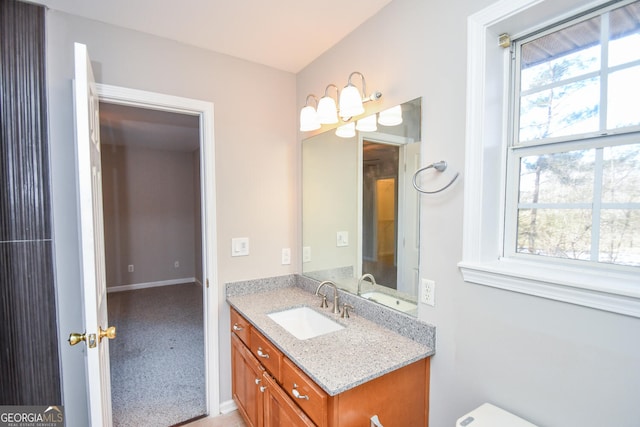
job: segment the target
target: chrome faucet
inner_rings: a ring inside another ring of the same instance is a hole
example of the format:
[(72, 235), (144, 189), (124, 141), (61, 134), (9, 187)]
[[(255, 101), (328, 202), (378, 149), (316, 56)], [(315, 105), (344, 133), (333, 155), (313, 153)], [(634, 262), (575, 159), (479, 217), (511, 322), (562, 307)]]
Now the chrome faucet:
[(317, 296), (321, 296), (325, 297), (323, 295), (319, 293), (320, 289), (325, 285), (332, 287), (334, 291), (334, 305), (333, 310), (332, 310), (334, 314), (338, 314), (340, 313), (338, 301), (338, 295), (337, 286), (332, 281), (328, 280), (329, 281), (325, 281), (321, 282), (316, 290), (315, 295)]
[(365, 279), (369, 279), (370, 283), (375, 286), (377, 284), (373, 275), (368, 273), (366, 273), (361, 276), (358, 281), (357, 286), (357, 295), (361, 295), (361, 287), (362, 283)]

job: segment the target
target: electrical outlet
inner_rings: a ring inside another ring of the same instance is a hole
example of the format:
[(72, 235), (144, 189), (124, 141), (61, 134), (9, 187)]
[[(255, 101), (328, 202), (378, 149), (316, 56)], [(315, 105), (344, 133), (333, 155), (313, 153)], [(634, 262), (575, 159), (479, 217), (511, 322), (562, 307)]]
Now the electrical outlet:
[(421, 302), (431, 306), (435, 306), (435, 281), (423, 278), (421, 284), (422, 282), (421, 297)]
[(311, 247), (309, 246), (304, 246), (303, 249), (302, 259), (303, 263), (310, 262), (311, 260)]
[(287, 265), (291, 264), (291, 252), (290, 248), (284, 248), (283, 247), (281, 256), (282, 258), (282, 265)]
[(134, 272), (134, 265), (128, 265), (128, 272), (130, 273)]

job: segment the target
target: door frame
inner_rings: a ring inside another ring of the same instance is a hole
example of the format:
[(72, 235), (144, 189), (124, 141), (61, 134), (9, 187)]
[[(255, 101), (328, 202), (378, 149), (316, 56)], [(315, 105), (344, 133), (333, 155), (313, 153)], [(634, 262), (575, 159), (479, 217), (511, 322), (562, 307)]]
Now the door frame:
[(200, 137), (200, 162), (202, 234), (202, 256), (204, 301), (204, 325), (206, 392), (207, 412), (210, 415), (220, 414), (219, 357), (219, 349), (217, 337), (218, 327), (218, 310), (219, 298), (218, 293), (217, 240), (215, 165), (214, 118), (214, 106), (211, 102), (97, 83), (97, 91), (100, 101), (109, 103), (190, 115), (199, 117)]

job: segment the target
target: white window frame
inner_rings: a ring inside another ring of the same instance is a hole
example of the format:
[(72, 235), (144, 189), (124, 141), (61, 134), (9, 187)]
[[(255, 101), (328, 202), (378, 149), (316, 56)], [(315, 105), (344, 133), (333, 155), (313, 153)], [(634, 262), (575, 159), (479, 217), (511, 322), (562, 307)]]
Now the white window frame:
[(468, 17), (466, 157), (463, 232), (463, 259), (458, 265), (465, 281), (636, 317), (640, 317), (640, 276), (635, 272), (597, 267), (585, 267), (552, 262), (504, 256), (504, 236), (507, 164), (510, 130), (510, 52), (498, 45), (499, 34), (508, 33), (514, 39), (599, 6), (608, 2), (600, 0), (586, 4), (581, 0), (502, 0)]

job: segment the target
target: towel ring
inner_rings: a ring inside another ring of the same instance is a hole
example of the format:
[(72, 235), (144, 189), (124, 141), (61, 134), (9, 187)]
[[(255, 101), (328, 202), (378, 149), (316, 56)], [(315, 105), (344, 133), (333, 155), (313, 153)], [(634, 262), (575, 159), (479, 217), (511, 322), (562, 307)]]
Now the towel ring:
[(457, 172), (450, 182), (443, 187), (437, 190), (433, 191), (427, 191), (419, 187), (416, 181), (419, 174), (424, 171), (428, 169), (433, 168), (439, 172), (443, 172), (447, 167), (447, 161), (439, 161), (426, 166), (416, 171), (413, 177), (413, 185), (416, 190), (421, 193), (426, 194), (435, 194), (441, 192), (450, 187), (459, 176), (459, 172)]

